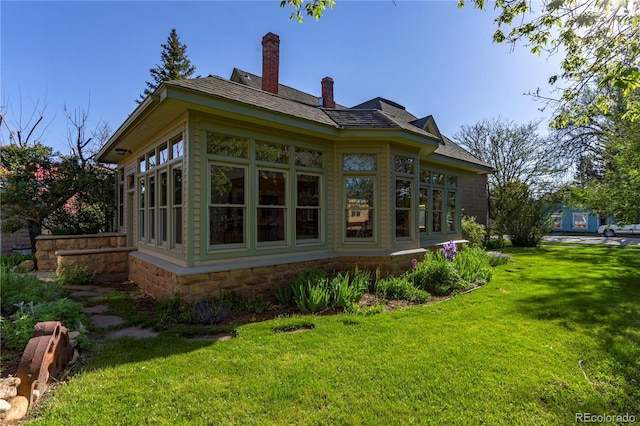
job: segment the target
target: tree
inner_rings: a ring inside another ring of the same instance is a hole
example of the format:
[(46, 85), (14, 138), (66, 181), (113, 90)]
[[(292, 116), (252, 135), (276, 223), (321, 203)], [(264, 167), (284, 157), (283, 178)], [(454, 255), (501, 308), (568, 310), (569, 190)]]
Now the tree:
[(491, 196), (496, 189), (503, 187), (509, 182), (520, 181), (538, 193), (547, 192), (559, 184), (565, 169), (562, 163), (563, 158), (561, 153), (549, 138), (543, 138), (537, 132), (538, 122), (531, 122), (521, 125), (500, 118), (489, 120), (482, 120), (471, 126), (462, 126), (459, 132), (454, 135), (454, 139), (476, 157), (493, 166), (496, 171), (488, 176), (489, 190)]
[(319, 20), (328, 6), (332, 10), (336, 2), (333, 0), (312, 0), (305, 4), (305, 0), (282, 0), (279, 6), (283, 8), (288, 5), (294, 9), (289, 19), (295, 20), (302, 24), (303, 20), (303, 8), (307, 15), (314, 17), (317, 20)]
[(136, 102), (141, 103), (146, 97), (150, 95), (165, 81), (186, 79), (193, 75), (196, 68), (191, 63), (187, 56), (186, 51), (187, 47), (185, 44), (181, 44), (175, 28), (173, 28), (168, 36), (166, 44), (161, 44), (162, 49), (161, 56), (162, 64), (150, 69), (150, 73), (153, 81), (146, 81), (147, 87)]
[[(604, 216), (611, 216), (618, 220), (628, 223), (635, 223), (640, 222), (640, 121), (630, 119), (624, 111), (624, 107), (614, 107), (607, 114), (599, 117), (600, 122), (604, 123), (599, 134), (596, 135), (599, 148), (597, 152), (586, 151), (580, 159), (578, 170), (571, 188), (570, 203)], [(582, 126), (577, 126), (573, 131), (577, 134), (588, 131)], [(640, 93), (635, 96), (640, 97)]]
[(553, 204), (543, 197), (534, 196), (528, 185), (518, 180), (506, 183), (495, 191), (495, 195), (500, 201), (500, 207), (495, 213), (496, 228), (500, 235), (504, 234), (509, 235), (513, 246), (526, 247), (534, 247), (539, 245), (543, 236), (551, 232), (551, 218), (550, 214)]

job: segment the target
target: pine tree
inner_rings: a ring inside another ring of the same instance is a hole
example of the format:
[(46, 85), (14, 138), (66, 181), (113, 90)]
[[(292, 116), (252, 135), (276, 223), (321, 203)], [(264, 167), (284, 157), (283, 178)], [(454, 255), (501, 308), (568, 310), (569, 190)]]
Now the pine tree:
[(162, 64), (150, 69), (150, 73), (153, 80), (152, 82), (146, 81), (147, 87), (136, 102), (141, 103), (146, 97), (154, 92), (164, 81), (186, 79), (190, 77), (195, 71), (195, 66), (192, 65), (186, 54), (187, 45), (181, 44), (175, 28), (173, 28), (167, 40), (166, 44), (161, 44), (162, 49), (161, 56)]

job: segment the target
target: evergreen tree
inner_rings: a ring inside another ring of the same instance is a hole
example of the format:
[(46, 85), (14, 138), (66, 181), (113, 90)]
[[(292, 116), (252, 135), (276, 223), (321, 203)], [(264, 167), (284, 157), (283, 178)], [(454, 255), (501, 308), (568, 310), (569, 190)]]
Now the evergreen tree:
[(161, 44), (162, 49), (161, 56), (162, 63), (150, 69), (150, 73), (153, 80), (152, 82), (146, 81), (147, 87), (136, 102), (141, 103), (144, 99), (155, 91), (164, 81), (186, 79), (190, 77), (195, 71), (195, 66), (192, 65), (186, 54), (187, 45), (181, 44), (175, 28), (173, 28), (167, 40), (166, 44)]

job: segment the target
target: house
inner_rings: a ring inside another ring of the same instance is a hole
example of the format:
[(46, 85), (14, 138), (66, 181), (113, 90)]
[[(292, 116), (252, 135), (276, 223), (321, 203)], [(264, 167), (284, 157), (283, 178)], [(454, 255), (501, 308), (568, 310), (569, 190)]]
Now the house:
[(229, 289), (249, 298), (272, 293), (276, 285), (286, 282), (299, 270), (317, 267), (332, 271), (352, 268), (379, 269), (385, 274), (406, 270), (412, 259), (424, 254), (426, 247), (461, 238), (461, 211), (486, 223), (487, 211), (486, 175), (493, 169), (441, 134), (432, 116), (417, 118), (399, 104), (379, 97), (350, 108), (335, 103), (332, 78), (325, 77), (320, 83), (321, 98), (279, 83), (279, 36), (269, 33), (263, 39), (263, 77), (234, 68), (230, 80), (215, 76), (165, 82), (133, 112), (98, 153), (99, 161), (117, 164), (118, 230), (127, 234), (127, 245), (138, 249), (129, 253), (129, 278), (156, 297), (177, 292), (188, 302)]
[(599, 226), (610, 222), (596, 214), (592, 214), (582, 209), (577, 209), (565, 203), (558, 203), (555, 207), (551, 215), (553, 232), (574, 232), (597, 233)]

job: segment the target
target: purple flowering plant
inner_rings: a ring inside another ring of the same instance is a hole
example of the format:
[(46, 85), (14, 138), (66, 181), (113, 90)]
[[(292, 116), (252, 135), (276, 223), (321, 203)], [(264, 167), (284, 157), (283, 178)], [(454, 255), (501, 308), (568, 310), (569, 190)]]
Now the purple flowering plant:
[(415, 258), (411, 260), (412, 269), (416, 269), (416, 268), (418, 264), (417, 258), (416, 260)]
[(447, 260), (452, 261), (456, 255), (457, 252), (455, 243), (452, 241), (449, 242), (444, 244), (440, 251), (440, 252)]

